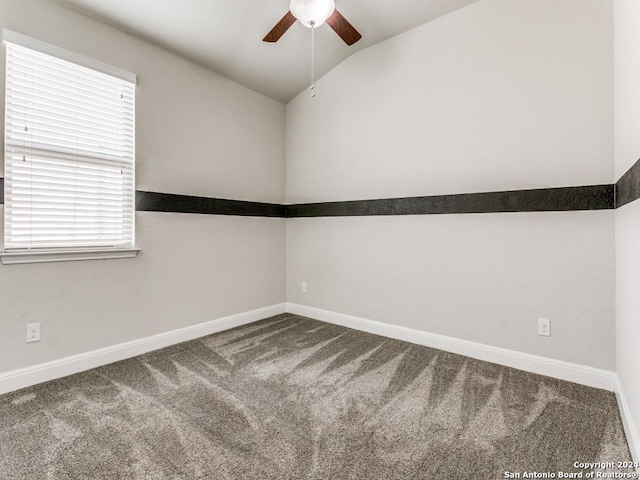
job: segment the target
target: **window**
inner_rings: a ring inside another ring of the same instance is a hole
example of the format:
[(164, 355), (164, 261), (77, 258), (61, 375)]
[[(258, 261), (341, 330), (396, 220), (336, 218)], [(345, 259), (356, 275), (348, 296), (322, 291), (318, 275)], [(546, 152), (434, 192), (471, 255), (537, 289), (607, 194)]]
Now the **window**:
[(5, 183), (4, 248), (2, 259), (4, 263), (14, 263), (133, 256), (138, 252), (134, 247), (135, 192), (134, 187), (134, 150), (135, 76), (84, 58), (12, 32), (5, 31), (6, 54), (5, 121), (5, 150), (4, 161)]

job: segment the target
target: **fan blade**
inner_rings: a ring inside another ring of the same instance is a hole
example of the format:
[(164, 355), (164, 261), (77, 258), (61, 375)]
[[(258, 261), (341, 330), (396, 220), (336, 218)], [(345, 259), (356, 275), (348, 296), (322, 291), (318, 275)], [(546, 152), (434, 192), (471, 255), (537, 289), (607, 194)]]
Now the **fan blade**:
[(330, 17), (325, 21), (342, 39), (347, 45), (351, 45), (357, 42), (361, 38), (361, 34), (343, 17), (337, 9), (336, 9)]
[(283, 34), (295, 23), (296, 19), (292, 13), (289, 10), (287, 13), (273, 28), (264, 38), (263, 41), (268, 42), (274, 42), (278, 41)]

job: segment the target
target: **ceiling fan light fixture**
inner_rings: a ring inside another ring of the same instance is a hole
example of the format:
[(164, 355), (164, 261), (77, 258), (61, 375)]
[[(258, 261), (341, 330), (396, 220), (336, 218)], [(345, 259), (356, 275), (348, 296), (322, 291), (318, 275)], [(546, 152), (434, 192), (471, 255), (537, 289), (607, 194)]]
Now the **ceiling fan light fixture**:
[(305, 26), (309, 28), (315, 28), (323, 24), (333, 13), (335, 9), (335, 4), (334, 0), (291, 0), (289, 8), (292, 14)]

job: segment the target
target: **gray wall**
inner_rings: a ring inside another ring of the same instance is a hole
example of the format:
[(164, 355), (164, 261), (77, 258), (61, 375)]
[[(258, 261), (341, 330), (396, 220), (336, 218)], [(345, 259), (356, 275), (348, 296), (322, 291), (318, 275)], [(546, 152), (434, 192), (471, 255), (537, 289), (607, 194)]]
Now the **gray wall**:
[[(136, 259), (0, 266), (0, 373), (43, 362), (283, 302), (285, 298), (285, 220), (277, 219), (137, 212), (137, 244), (143, 249)], [(8, 28), (138, 74), (137, 101), (137, 189), (143, 190), (280, 203), (284, 198), (284, 105), (245, 88), (229, 80), (96, 21), (46, 0), (0, 0), (0, 27)], [(42, 342), (25, 345), (26, 323), (42, 322)], [(4, 79), (4, 61), (0, 62), (0, 78)]]
[[(137, 259), (29, 265), (0, 266), (0, 372), (6, 371), (281, 302), (288, 301), (602, 368), (614, 368), (614, 213), (609, 211), (388, 217), (288, 219), (272, 219), (138, 212), (137, 238), (143, 250)], [(607, 183), (613, 180), (612, 1), (593, 0), (483, 0), (471, 6), (358, 53), (318, 81), (314, 101), (305, 92), (288, 104), (286, 112), (287, 201), (292, 203)], [(42, 0), (0, 0), (0, 25), (137, 73), (137, 189), (271, 202), (285, 201), (285, 107), (211, 72), (58, 5)], [(25, 345), (25, 324), (35, 321), (44, 324), (41, 343)], [(552, 319), (552, 338), (536, 336), (537, 317)], [(302, 280), (309, 284), (309, 294), (299, 292)]]
[[(636, 429), (640, 424), (640, 378), (638, 367), (638, 342), (640, 332), (640, 201), (634, 201), (616, 210), (616, 310), (617, 360), (616, 367)], [(614, 4), (615, 37), (615, 159), (616, 179), (623, 175), (640, 157), (640, 133), (638, 129), (640, 122), (640, 59), (640, 3), (635, 0), (616, 0)]]
[[(608, 183), (613, 180), (613, 130), (612, 1), (595, 0), (484, 0), (353, 55), (317, 82), (315, 100), (303, 93), (287, 105), (287, 199), (289, 203), (377, 198)], [(392, 217), (291, 219), (287, 223), (287, 301), (600, 368), (614, 369), (614, 213), (610, 211)], [(552, 320), (552, 337), (539, 337), (536, 332), (538, 316)], [(309, 292), (302, 295), (299, 283), (307, 281)]]

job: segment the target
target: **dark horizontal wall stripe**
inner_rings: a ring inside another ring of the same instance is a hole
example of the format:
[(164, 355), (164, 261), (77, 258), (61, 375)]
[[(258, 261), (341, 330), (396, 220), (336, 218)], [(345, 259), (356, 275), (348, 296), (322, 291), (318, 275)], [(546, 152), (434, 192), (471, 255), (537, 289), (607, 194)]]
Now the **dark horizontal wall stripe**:
[(255, 202), (182, 195), (140, 191), (136, 191), (136, 211), (172, 212), (217, 215), (255, 216), (266, 217), (279, 217), (284, 218), (286, 209), (284, 205)]
[[(136, 191), (136, 210), (143, 211), (268, 217), (290, 218), (329, 216), (415, 215), (436, 214), (550, 211), (597, 210), (616, 208), (640, 198), (640, 160), (614, 185), (601, 185), (464, 194), (351, 201), (314, 203), (286, 205), (141, 191)], [(4, 203), (4, 179), (0, 176), (0, 204)]]
[(624, 205), (640, 198), (640, 159), (616, 182), (615, 186), (616, 208), (620, 207)]
[(450, 214), (475, 213), (553, 211), (594, 210), (614, 209), (614, 185), (595, 185), (587, 186), (495, 192), (417, 197), (356, 201), (314, 203), (290, 205), (287, 209), (287, 217), (352, 216), (397, 215)]

